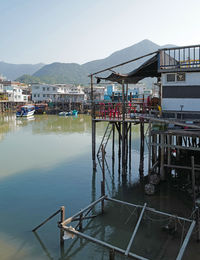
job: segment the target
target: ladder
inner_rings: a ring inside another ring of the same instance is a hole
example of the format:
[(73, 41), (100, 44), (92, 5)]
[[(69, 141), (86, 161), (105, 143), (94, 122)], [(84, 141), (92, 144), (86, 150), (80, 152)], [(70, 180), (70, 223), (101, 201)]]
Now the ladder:
[(108, 125), (107, 126), (103, 137), (101, 143), (97, 152), (97, 157), (99, 161), (102, 161), (102, 152), (101, 149), (103, 144), (105, 150), (107, 145), (107, 144), (112, 132), (112, 124), (108, 123)]

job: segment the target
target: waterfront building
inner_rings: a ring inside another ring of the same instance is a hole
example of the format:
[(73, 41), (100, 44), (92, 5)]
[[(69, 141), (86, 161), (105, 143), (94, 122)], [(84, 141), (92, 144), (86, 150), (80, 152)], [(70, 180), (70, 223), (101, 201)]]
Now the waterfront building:
[(24, 88), (26, 88), (26, 85), (19, 82), (12, 81), (6, 80), (1, 80), (0, 83), (0, 92), (2, 93), (1, 96), (4, 96), (5, 100), (6, 100), (9, 102), (28, 102), (30, 95), (29, 96), (26, 92), (25, 94)]
[(49, 84), (35, 84), (33, 85), (32, 86), (32, 100), (35, 102), (49, 102), (47, 101), (56, 102), (84, 102), (86, 99), (86, 95), (83, 90), (81, 86), (77, 86), (66, 84), (57, 84), (53, 85)]
[[(96, 101), (102, 101), (104, 100), (105, 88), (104, 86), (94, 86), (93, 89), (93, 99)], [(87, 100), (90, 101), (91, 101), (91, 91), (90, 87), (84, 87), (83, 90), (87, 97)]]

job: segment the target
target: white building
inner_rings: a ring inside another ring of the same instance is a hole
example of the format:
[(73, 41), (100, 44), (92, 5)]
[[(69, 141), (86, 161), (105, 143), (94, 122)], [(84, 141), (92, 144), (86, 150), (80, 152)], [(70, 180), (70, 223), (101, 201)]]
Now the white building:
[(8, 86), (3, 86), (3, 92), (7, 94), (8, 100), (8, 101), (13, 102), (28, 102), (28, 95), (23, 94), (23, 90), (19, 87), (21, 86), (6, 85)]
[(86, 96), (81, 87), (79, 86), (75, 86), (63, 84), (49, 85), (51, 84), (34, 84), (36, 85), (32, 85), (32, 100), (35, 102), (43, 102), (47, 101), (58, 102), (82, 102), (86, 100)]
[(162, 109), (165, 111), (172, 111), (191, 112), (200, 111), (200, 44), (195, 46), (190, 46), (180, 47), (165, 49), (160, 50), (159, 57), (160, 58), (159, 62), (160, 66), (158, 71), (161, 72), (162, 96)]

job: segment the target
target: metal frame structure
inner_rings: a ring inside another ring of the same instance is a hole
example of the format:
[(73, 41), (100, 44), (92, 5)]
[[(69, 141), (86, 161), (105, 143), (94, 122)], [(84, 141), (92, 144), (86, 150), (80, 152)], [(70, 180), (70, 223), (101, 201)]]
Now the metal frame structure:
[[(110, 253), (110, 259), (114, 259), (115, 252), (130, 258), (142, 260), (151, 260), (133, 253), (129, 251), (133, 243), (143, 217), (145, 211), (149, 211), (155, 213), (184, 221), (189, 222), (190, 226), (188, 231), (182, 244), (179, 252), (175, 260), (181, 260), (193, 231), (196, 223), (195, 221), (186, 218), (180, 217), (170, 214), (155, 210), (155, 209), (148, 207), (146, 203), (142, 206), (143, 205), (138, 205), (110, 198), (108, 196), (104, 195), (77, 213), (61, 222), (59, 226), (61, 229), (66, 231), (81, 238), (83, 238), (98, 245), (108, 249)], [(86, 217), (89, 213), (94, 207), (96, 205), (105, 201), (104, 200), (123, 205), (126, 205), (140, 209), (141, 209), (140, 215), (128, 244), (126, 250), (120, 248), (85, 234), (72, 228), (67, 225), (74, 221), (80, 221), (75, 227), (82, 226), (82, 220), (96, 216)]]

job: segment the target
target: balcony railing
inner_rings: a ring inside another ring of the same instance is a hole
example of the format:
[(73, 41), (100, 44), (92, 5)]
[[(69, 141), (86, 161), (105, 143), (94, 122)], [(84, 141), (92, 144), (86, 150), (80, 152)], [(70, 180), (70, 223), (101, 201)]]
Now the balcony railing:
[(194, 45), (196, 46), (191, 46), (172, 48), (164, 49), (160, 50), (159, 71), (168, 70), (175, 70), (179, 71), (192, 70), (200, 70), (200, 45)]
[[(99, 103), (95, 103), (95, 118), (97, 119), (110, 120), (122, 120), (123, 118), (123, 103), (121, 102), (111, 102), (107, 103), (101, 102), (97, 102)], [(133, 100), (125, 103), (124, 111), (125, 119), (129, 119), (137, 117), (139, 115), (144, 114), (148, 114), (152, 111), (158, 110), (158, 106), (157, 102), (154, 104), (146, 99), (135, 99)]]

